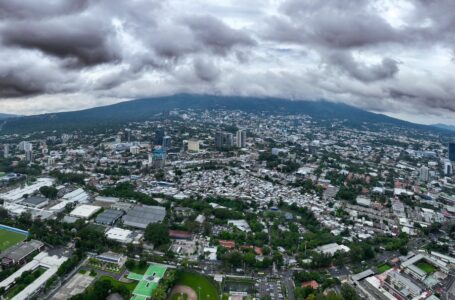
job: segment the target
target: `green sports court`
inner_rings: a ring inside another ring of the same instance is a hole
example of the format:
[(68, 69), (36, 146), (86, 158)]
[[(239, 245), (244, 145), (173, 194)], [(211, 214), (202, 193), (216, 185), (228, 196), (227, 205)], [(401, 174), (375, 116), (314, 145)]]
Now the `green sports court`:
[(1, 252), (12, 246), (17, 244), (23, 241), (27, 238), (27, 236), (21, 233), (17, 232), (13, 232), (13, 231), (2, 228), (0, 228), (0, 252)]
[(167, 269), (165, 265), (153, 264), (148, 267), (146, 271), (143, 275), (132, 272), (128, 274), (127, 278), (132, 280), (139, 281), (137, 285), (132, 294), (133, 294), (131, 300), (145, 300), (149, 299), (158, 285), (159, 282), (164, 275)]

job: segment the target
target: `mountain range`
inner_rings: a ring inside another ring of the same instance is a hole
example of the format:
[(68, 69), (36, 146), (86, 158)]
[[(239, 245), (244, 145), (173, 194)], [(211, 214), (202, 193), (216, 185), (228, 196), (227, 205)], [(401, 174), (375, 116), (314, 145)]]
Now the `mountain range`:
[(239, 110), (247, 112), (281, 113), (286, 114), (302, 113), (318, 120), (342, 120), (352, 126), (365, 126), (390, 125), (436, 132), (449, 133), (446, 129), (412, 123), (353, 107), (345, 104), (326, 101), (300, 101), (272, 98), (238, 97), (203, 95), (179, 94), (170, 96), (147, 98), (132, 100), (111, 105), (76, 111), (44, 114), (28, 116), (19, 116), (3, 119), (2, 128), (3, 133), (10, 133), (62, 129), (68, 130), (75, 129), (84, 129), (128, 122), (149, 120), (161, 113), (165, 113), (175, 109), (194, 109), (198, 110), (213, 109)]

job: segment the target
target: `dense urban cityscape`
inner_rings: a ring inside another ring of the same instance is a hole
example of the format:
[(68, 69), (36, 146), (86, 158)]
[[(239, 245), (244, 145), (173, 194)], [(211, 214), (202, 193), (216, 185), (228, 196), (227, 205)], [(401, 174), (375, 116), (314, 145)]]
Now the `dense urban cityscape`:
[(455, 159), (455, 143), (438, 134), (390, 126), (374, 129), (349, 127), (343, 120), (321, 121), (304, 114), (275, 114), (249, 113), (238, 110), (183, 110), (175, 109), (146, 122), (131, 122), (122, 126), (63, 132), (54, 131), (2, 135), (0, 141), (3, 145), (1, 168), (1, 253), (0, 292), (5, 299), (236, 299), (451, 299), (455, 296), (455, 223), (455, 188), (452, 178), (452, 163)]

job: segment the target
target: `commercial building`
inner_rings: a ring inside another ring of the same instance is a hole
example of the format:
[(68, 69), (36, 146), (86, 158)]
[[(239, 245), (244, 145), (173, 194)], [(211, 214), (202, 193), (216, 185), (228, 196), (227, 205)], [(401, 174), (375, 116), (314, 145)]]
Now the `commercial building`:
[(122, 243), (131, 243), (133, 239), (132, 234), (134, 233), (130, 230), (124, 229), (116, 227), (112, 227), (114, 228), (111, 228), (105, 233), (107, 238)]
[(101, 210), (101, 207), (97, 206), (83, 204), (77, 207), (72, 211), (71, 210), (70, 216), (87, 219), (91, 217), (95, 214), (100, 210)]
[(87, 203), (89, 198), (89, 195), (81, 188), (79, 188), (69, 193), (65, 194), (62, 198), (70, 202)]
[(33, 197), (29, 197), (21, 201), (20, 204), (30, 207), (37, 208), (41, 208), (49, 204), (49, 200), (46, 198), (42, 197), (32, 196)]
[(444, 160), (444, 164), (443, 162), (444, 168), (444, 174), (448, 176), (452, 175), (453, 171), (453, 167), (452, 166), (451, 160)]
[(154, 139), (154, 143), (152, 143), (156, 146), (161, 146), (163, 145), (164, 135), (165, 137), (165, 132), (164, 128), (160, 127), (162, 128), (158, 128), (155, 132)]
[(46, 186), (52, 186), (54, 182), (54, 179), (50, 178), (38, 178), (34, 183), (30, 185), (26, 185), (9, 191), (0, 195), (0, 199), (10, 202), (16, 202), (20, 200), (26, 195), (30, 195), (38, 191), (41, 187)]
[(455, 142), (450, 142), (448, 146), (448, 150), (449, 160), (451, 161), (455, 161)]
[(108, 209), (101, 213), (96, 217), (95, 222), (103, 225), (107, 225), (111, 226), (115, 224), (124, 214), (124, 212), (120, 210)]
[(199, 140), (195, 140), (191, 139), (189, 140), (188, 141), (188, 151), (193, 152), (199, 152), (200, 150), (200, 142)]
[(4, 266), (9, 266), (17, 264), (22, 264), (26, 261), (28, 257), (34, 253), (41, 251), (44, 247), (44, 243), (36, 240), (29, 240), (31, 241), (24, 242), (13, 246), (8, 249), (2, 253), (0, 257), (1, 259), (1, 264)]
[(117, 264), (121, 269), (125, 263), (127, 258), (124, 255), (112, 252), (113, 251), (108, 251), (96, 256), (95, 258), (101, 261), (109, 263), (113, 263)]
[(125, 226), (133, 227), (136, 228), (145, 229), (149, 224), (154, 223), (158, 223), (163, 221), (166, 215), (166, 208), (159, 206), (144, 206), (146, 205), (140, 206), (138, 205), (127, 211), (126, 215), (124, 215), (122, 219)]
[(166, 153), (165, 149), (161, 148), (157, 148), (153, 150), (152, 155), (152, 167), (158, 169), (164, 168), (166, 161)]
[(163, 139), (162, 146), (164, 149), (168, 149), (171, 148), (172, 141), (170, 136), (164, 136)]
[(339, 245), (336, 243), (333, 243), (321, 246), (320, 246), (315, 249), (316, 251), (324, 254), (328, 254), (333, 255), (337, 252), (349, 252), (350, 250), (350, 248), (344, 245)]

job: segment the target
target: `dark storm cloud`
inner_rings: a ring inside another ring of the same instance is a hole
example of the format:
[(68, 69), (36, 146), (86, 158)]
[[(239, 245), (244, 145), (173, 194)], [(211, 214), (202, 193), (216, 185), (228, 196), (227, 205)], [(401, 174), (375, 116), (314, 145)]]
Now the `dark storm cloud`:
[(272, 96), (296, 99), (332, 99), (379, 111), (413, 107), (417, 109), (455, 109), (452, 71), (455, 67), (446, 59), (455, 53), (455, 1), (399, 0), (283, 0), (278, 8), (275, 1), (255, 1), (257, 8), (248, 1), (232, 3), (222, 0), (216, 2), (168, 0), (40, 0), (0, 1), (0, 98), (26, 98), (36, 95), (62, 94), (62, 103), (66, 93), (78, 93), (83, 97), (87, 95), (94, 99), (100, 96), (131, 98), (138, 96), (182, 91), (210, 93)]
[(81, 17), (71, 17), (66, 19), (52, 19), (48, 21), (32, 23), (28, 22), (17, 22), (8, 27), (3, 27), (0, 31), (4, 45), (38, 50), (44, 53), (64, 59), (67, 59), (70, 64), (93, 65), (112, 61), (118, 58), (115, 52), (115, 45), (109, 41), (112, 31), (102, 23), (91, 18)]
[(392, 78), (397, 74), (399, 70), (398, 66), (398, 62), (390, 58), (383, 58), (381, 63), (368, 66), (364, 63), (355, 61), (351, 53), (343, 52), (337, 52), (337, 53), (329, 55), (328, 61), (332, 67), (334, 66), (343, 72), (356, 79), (366, 83)]
[(184, 23), (192, 30), (197, 42), (211, 49), (216, 53), (224, 55), (234, 47), (239, 45), (242, 46), (252, 46), (257, 44), (249, 35), (242, 31), (233, 29), (231, 28), (221, 21), (211, 16), (195, 16), (184, 19)]
[(0, 59), (3, 63), (0, 64), (0, 98), (14, 98), (41, 94), (46, 93), (67, 92), (74, 91), (77, 87), (78, 75), (73, 72), (64, 72), (52, 61), (44, 59), (38, 55), (28, 56), (23, 51), (5, 50), (0, 53)]
[(88, 6), (90, 0), (72, 0), (68, 1), (52, 0), (42, 0), (38, 1), (34, 0), (27, 0), (11, 1), (5, 0), (7, 1), (0, 1), (0, 19), (37, 19), (62, 15), (74, 13), (82, 11)]
[[(60, 71), (64, 81), (67, 76), (65, 72), (78, 71), (89, 72), (99, 67), (113, 67), (113, 71), (101, 73), (89, 79), (78, 78), (81, 89), (95, 90), (112, 89), (126, 82), (137, 79), (151, 71), (171, 72), (173, 68), (182, 63), (186, 58), (200, 54), (209, 54), (206, 59), (210, 60), (213, 56), (225, 56), (239, 47), (250, 47), (256, 43), (247, 33), (232, 28), (214, 17), (202, 15), (187, 15), (176, 17), (171, 16), (163, 17), (160, 10), (165, 2), (140, 0), (131, 2), (113, 0), (108, 3), (92, 0), (65, 1), (61, 0), (33, 1), (0, 3), (0, 13), (4, 18), (0, 19), (0, 46), (4, 49), (22, 51), (29, 51), (30, 55), (41, 53), (43, 58), (52, 58), (54, 69)], [(4, 98), (60, 92), (67, 88), (59, 89), (36, 78), (28, 77), (29, 83), (13, 71), (0, 70), (2, 93), (0, 97)], [(219, 74), (215, 66), (209, 61), (197, 59), (194, 64), (194, 71), (198, 79), (203, 82), (215, 80)], [(57, 79), (55, 85), (62, 81)], [(2, 62), (7, 66), (9, 61)]]

